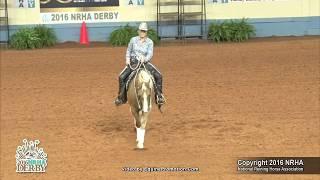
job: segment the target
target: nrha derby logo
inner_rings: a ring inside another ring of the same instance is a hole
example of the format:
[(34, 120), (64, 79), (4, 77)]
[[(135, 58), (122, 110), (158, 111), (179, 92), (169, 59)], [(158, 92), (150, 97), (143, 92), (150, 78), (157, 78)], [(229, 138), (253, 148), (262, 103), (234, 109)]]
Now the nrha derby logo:
[(27, 172), (45, 172), (45, 171), (47, 164), (47, 155), (44, 151), (43, 148), (39, 148), (38, 146), (41, 142), (39, 140), (31, 141), (28, 142), (27, 139), (23, 139), (23, 143), (22, 145), (17, 147), (16, 154), (16, 172), (20, 173)]

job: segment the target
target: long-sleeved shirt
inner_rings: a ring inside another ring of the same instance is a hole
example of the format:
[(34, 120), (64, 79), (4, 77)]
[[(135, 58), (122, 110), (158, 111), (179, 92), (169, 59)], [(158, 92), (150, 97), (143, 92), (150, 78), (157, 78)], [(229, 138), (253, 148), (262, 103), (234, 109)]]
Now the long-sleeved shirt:
[(139, 36), (135, 36), (137, 37), (132, 37), (128, 45), (128, 47), (126, 53), (126, 59), (130, 59), (132, 57), (142, 55), (145, 57), (145, 62), (150, 62), (153, 55), (153, 48), (154, 44), (152, 40), (150, 38), (146, 38), (144, 42), (141, 42)]

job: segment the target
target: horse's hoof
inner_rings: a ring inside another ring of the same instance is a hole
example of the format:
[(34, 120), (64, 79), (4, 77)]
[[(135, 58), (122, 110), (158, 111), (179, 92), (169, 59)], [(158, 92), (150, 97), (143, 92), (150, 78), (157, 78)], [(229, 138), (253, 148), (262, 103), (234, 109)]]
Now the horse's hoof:
[(138, 149), (143, 149), (144, 148), (142, 143), (139, 143), (138, 141), (137, 146)]

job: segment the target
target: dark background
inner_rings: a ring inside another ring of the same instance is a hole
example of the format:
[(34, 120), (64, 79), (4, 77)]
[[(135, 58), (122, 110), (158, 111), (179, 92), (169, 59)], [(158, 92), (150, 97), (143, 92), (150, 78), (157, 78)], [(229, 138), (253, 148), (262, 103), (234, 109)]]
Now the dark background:
[(46, 4), (41, 4), (40, 2), (40, 8), (59, 8), (76, 7), (95, 7), (112, 6), (119, 6), (119, 0), (109, 0), (106, 2), (92, 2), (92, 0), (88, 0), (85, 2), (79, 2), (75, 3), (73, 2), (62, 4), (64, 3), (59, 3), (59, 2), (55, 0), (50, 0), (52, 1)]

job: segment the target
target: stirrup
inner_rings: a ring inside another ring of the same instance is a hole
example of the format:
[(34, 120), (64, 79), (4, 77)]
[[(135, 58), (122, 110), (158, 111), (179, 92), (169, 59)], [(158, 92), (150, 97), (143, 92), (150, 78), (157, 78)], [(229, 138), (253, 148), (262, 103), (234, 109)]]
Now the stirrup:
[(162, 105), (165, 104), (166, 101), (163, 95), (164, 94), (161, 94), (156, 96), (158, 98), (156, 100), (158, 105)]

